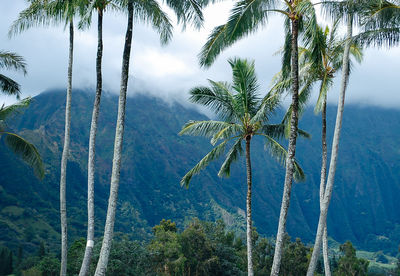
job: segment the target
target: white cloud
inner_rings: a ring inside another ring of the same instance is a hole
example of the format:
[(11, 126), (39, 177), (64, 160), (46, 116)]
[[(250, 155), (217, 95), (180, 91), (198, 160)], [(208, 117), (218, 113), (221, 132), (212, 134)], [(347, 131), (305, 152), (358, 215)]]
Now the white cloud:
[[(222, 53), (210, 69), (199, 68), (197, 56), (211, 31), (214, 27), (225, 22), (228, 17), (233, 0), (219, 3), (205, 10), (205, 28), (200, 31), (196, 31), (189, 28), (183, 33), (180, 27), (176, 27), (173, 40), (165, 47), (160, 46), (157, 34), (151, 28), (135, 24), (131, 64), (130, 91), (142, 91), (166, 98), (185, 99), (189, 88), (206, 83), (206, 79), (221, 80), (230, 80), (231, 72), (226, 60), (230, 57), (236, 56), (255, 59), (257, 72), (263, 92), (267, 90), (273, 76), (280, 68), (280, 56), (272, 56), (283, 44), (282, 16), (272, 16), (266, 27), (240, 41)], [(14, 51), (25, 57), (29, 66), (27, 77), (11, 72), (7, 73), (21, 83), (24, 95), (35, 95), (49, 88), (66, 86), (66, 77), (68, 50), (68, 33), (61, 28), (32, 29), (10, 40), (7, 37), (8, 28), (21, 10), (28, 4), (22, 0), (0, 1), (0, 32), (1, 48)], [(400, 48), (389, 50), (367, 50), (363, 64), (355, 68), (350, 80), (349, 92), (347, 98), (348, 102), (400, 107), (400, 95), (398, 87), (398, 72), (400, 57)], [(111, 12), (104, 15), (104, 40), (103, 77), (105, 90), (119, 92), (121, 62), (126, 24), (126, 15)], [(76, 30), (73, 87), (95, 87), (95, 65), (97, 42), (96, 19), (94, 15), (92, 27), (83, 33)], [(331, 92), (329, 97), (331, 102), (337, 102), (337, 84)], [(0, 103), (13, 101), (12, 98), (0, 96)]]

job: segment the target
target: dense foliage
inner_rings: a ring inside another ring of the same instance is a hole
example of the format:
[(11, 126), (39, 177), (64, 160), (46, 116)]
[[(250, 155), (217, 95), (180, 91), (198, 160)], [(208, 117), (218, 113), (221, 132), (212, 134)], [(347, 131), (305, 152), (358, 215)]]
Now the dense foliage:
[[(200, 276), (211, 275), (245, 275), (247, 263), (246, 256), (246, 248), (241, 237), (228, 230), (222, 221), (210, 222), (201, 221), (195, 218), (187, 224), (183, 230), (179, 230), (174, 222), (164, 219), (152, 229), (153, 235), (148, 242), (131, 241), (126, 235), (118, 236), (113, 245), (107, 275), (196, 275)], [(13, 257), (13, 253), (7, 248), (0, 249), (0, 275), (7, 275), (13, 272), (18, 275), (40, 275), (47, 276), (58, 275), (60, 263), (56, 256), (49, 252), (45, 245), (41, 244), (37, 252), (31, 255), (23, 256), (22, 248), (18, 249), (17, 258)], [(285, 276), (305, 275), (312, 248), (304, 245), (298, 237), (294, 242), (287, 234), (284, 240), (284, 252), (280, 275)], [(362, 276), (367, 274), (368, 261), (355, 257), (355, 250), (349, 241), (340, 246), (340, 253), (332, 259), (332, 266), (335, 276), (350, 275)], [(254, 229), (253, 233), (254, 255), (254, 269), (255, 275), (268, 275), (271, 268), (274, 249), (273, 242), (268, 239), (261, 237)], [(68, 255), (68, 275), (78, 275), (86, 244), (85, 238), (76, 239), (69, 248)], [(91, 275), (94, 271), (100, 249), (100, 242), (94, 249), (94, 258), (91, 263)], [(321, 264), (317, 271), (319, 276), (323, 272)]]

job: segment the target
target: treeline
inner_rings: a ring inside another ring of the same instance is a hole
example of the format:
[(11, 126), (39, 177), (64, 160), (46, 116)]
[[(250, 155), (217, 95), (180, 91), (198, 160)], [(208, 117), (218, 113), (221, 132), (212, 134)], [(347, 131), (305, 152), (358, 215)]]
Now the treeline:
[[(246, 245), (242, 238), (231, 231), (227, 231), (223, 221), (206, 222), (194, 218), (183, 231), (179, 231), (175, 223), (163, 219), (160, 224), (153, 227), (153, 238), (147, 242), (130, 241), (126, 236), (122, 236), (115, 240), (111, 251), (107, 275), (245, 275), (247, 271), (247, 256)], [(1, 249), (0, 275), (14, 274), (28, 276), (40, 275), (47, 276), (58, 275), (60, 267), (59, 257), (49, 253), (43, 242), (35, 255), (24, 257), (21, 246), (15, 259), (13, 253), (6, 248)], [(293, 242), (287, 234), (284, 240), (284, 252), (280, 269), (280, 275), (288, 276), (305, 275), (313, 249), (305, 245), (298, 238)], [(356, 251), (349, 241), (340, 246), (340, 253), (331, 259), (331, 265), (334, 275), (368, 275), (368, 260), (356, 258)], [(258, 234), (256, 230), (253, 230), (252, 237), (255, 275), (269, 275), (272, 266), (274, 250), (274, 243)], [(69, 248), (67, 274), (78, 276), (86, 245), (86, 240), (82, 238), (75, 241)], [(101, 243), (96, 243), (94, 254), (90, 267), (90, 275), (94, 273), (99, 256)], [(322, 258), (318, 263), (317, 271), (318, 275), (324, 274)], [(398, 268), (389, 275), (400, 275), (400, 261)]]

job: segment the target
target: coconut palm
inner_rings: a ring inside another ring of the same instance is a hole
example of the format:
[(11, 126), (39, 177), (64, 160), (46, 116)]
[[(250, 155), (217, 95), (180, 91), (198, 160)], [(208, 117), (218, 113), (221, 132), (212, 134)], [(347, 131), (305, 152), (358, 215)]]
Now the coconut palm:
[[(318, 44), (327, 46), (320, 49), (321, 59), (320, 65), (314, 69), (320, 83), (319, 95), (315, 110), (317, 113), (321, 112), (322, 120), (322, 133), (321, 137), (322, 143), (322, 160), (321, 167), (320, 190), (320, 208), (322, 208), (323, 200), (325, 193), (326, 186), (327, 156), (326, 125), (326, 116), (327, 94), (333, 83), (333, 79), (335, 78), (335, 73), (341, 69), (343, 65), (343, 57), (344, 51), (343, 42), (338, 40), (336, 34), (339, 21), (336, 21), (333, 26), (331, 32), (327, 26), (324, 32), (321, 28), (319, 37), (323, 39), (323, 43)], [(329, 263), (328, 252), (327, 227), (325, 224), (323, 235), (323, 254), (325, 275), (330, 276), (331, 275)], [(361, 48), (357, 44), (353, 43), (350, 47), (350, 55), (355, 58), (356, 61), (360, 63), (362, 59), (363, 55)], [(310, 51), (305, 50), (305, 55), (311, 55)], [(349, 60), (349, 72), (351, 67), (351, 60)]]
[(60, 207), (61, 229), (61, 262), (60, 275), (66, 275), (67, 269), (67, 225), (66, 202), (66, 177), (67, 163), (69, 152), (70, 139), (71, 107), (72, 81), (73, 52), (74, 40), (74, 26), (73, 19), (81, 9), (84, 2), (83, 0), (30, 0), (30, 6), (19, 14), (18, 18), (12, 25), (9, 32), (10, 36), (26, 30), (32, 27), (41, 26), (45, 26), (63, 24), (69, 28), (69, 55), (68, 62), (66, 104), (65, 119), (65, 127), (63, 151), (61, 161), (60, 186)]
[(347, 27), (347, 31), (343, 53), (342, 62), (342, 76), (340, 92), (334, 134), (332, 144), (332, 148), (328, 175), (322, 199), (320, 201), (320, 213), (319, 220), (314, 248), (306, 276), (310, 276), (314, 275), (318, 258), (320, 253), (321, 245), (326, 226), (326, 222), (327, 214), (332, 194), (338, 156), (338, 152), (341, 129), (342, 124), (345, 95), (348, 83), (350, 70), (350, 52), (353, 41), (353, 29), (354, 19), (358, 17), (364, 6), (359, 4), (366, 1), (347, 0), (349, 1), (338, 1), (334, 2), (330, 1), (325, 2), (324, 8), (327, 13), (337, 19), (343, 19)]
[[(322, 156), (320, 186), (320, 204), (322, 204), (322, 200), (324, 196), (326, 179), (327, 155), (326, 128), (326, 106), (327, 94), (333, 83), (337, 73), (342, 67), (343, 63), (344, 45), (344, 41), (338, 38), (337, 33), (339, 22), (338, 20), (333, 23), (332, 28), (324, 27), (326, 28), (318, 27), (317, 31), (311, 39), (314, 40), (308, 48), (299, 47), (300, 65), (300, 84), (302, 88), (299, 94), (300, 112), (305, 108), (312, 90), (312, 86), (315, 82), (319, 83), (319, 94), (315, 109), (315, 113), (322, 113)], [(281, 72), (276, 78), (276, 82), (273, 88), (276, 91), (288, 90), (290, 78), (283, 78)], [(325, 275), (330, 275), (329, 263), (327, 247), (327, 231), (325, 226), (323, 240), (323, 244)], [(357, 62), (361, 62), (363, 55), (362, 50), (357, 43), (352, 43), (350, 50), (350, 54)], [(288, 114), (285, 115), (285, 119), (289, 118), (290, 110), (288, 110)], [(350, 65), (353, 63), (350, 59)]]
[[(286, 19), (284, 25), (290, 29), (290, 36), (285, 37), (290, 42), (290, 55), (285, 57), (291, 62), (290, 72), (292, 83), (292, 96), (289, 143), (286, 164), (286, 170), (283, 195), (276, 241), (274, 258), (271, 271), (271, 275), (278, 276), (283, 248), (283, 242), (286, 226), (286, 222), (290, 199), (294, 169), (298, 122), (299, 87), (298, 60), (298, 37), (303, 33), (311, 35), (316, 30), (316, 19), (314, 7), (310, 0), (240, 0), (233, 7), (227, 23), (216, 27), (210, 35), (200, 54), (200, 64), (204, 66), (210, 66), (214, 61), (221, 51), (230, 46), (240, 39), (254, 32), (260, 27), (266, 24), (270, 14), (275, 13), (282, 14)], [(284, 70), (283, 74), (289, 74), (288, 70)]]
[[(95, 146), (97, 127), (102, 89), (102, 73), (101, 69), (103, 45), (102, 36), (103, 16), (106, 9), (120, 9), (121, 1), (98, 0), (87, 3), (87, 11), (81, 23), (83, 26), (91, 24), (91, 17), (93, 10), (97, 11), (98, 17), (98, 42), (96, 64), (96, 93), (93, 108), (90, 134), (89, 141), (88, 172), (88, 225), (87, 242), (83, 261), (80, 272), (80, 275), (87, 275), (89, 271), (89, 267), (94, 245), (94, 198)], [(178, 23), (182, 23), (184, 27), (189, 23), (193, 23), (194, 27), (200, 27), (203, 21), (203, 19), (201, 11), (202, 5), (195, 1), (173, 1), (166, 1), (169, 6), (173, 8), (177, 16)]]
[(103, 240), (99, 258), (96, 269), (95, 275), (105, 275), (106, 272), (113, 234), (118, 193), (121, 163), (121, 158), (125, 119), (126, 96), (128, 83), (130, 57), (132, 41), (133, 27), (133, 21), (135, 20), (151, 24), (154, 29), (160, 34), (160, 39), (162, 43), (166, 43), (171, 38), (172, 32), (172, 26), (167, 15), (162, 10), (158, 3), (153, 0), (144, 1), (132, 0), (119, 0), (118, 3), (123, 10), (127, 11), (128, 19), (122, 62), (121, 81), (116, 129), (114, 148), (114, 153), (110, 188), (110, 192)]
[(103, 15), (107, 8), (116, 9), (119, 7), (113, 1), (107, 0), (97, 0), (90, 2), (88, 1), (84, 7), (86, 13), (83, 17), (80, 23), (83, 26), (90, 25), (93, 10), (97, 11), (97, 24), (98, 38), (96, 62), (96, 92), (93, 107), (90, 131), (89, 139), (88, 162), (88, 193), (87, 198), (88, 218), (87, 241), (84, 256), (79, 275), (84, 276), (88, 275), (94, 244), (94, 185), (95, 163), (95, 150), (96, 138), (102, 90), (102, 68), (103, 46)]
[[(193, 175), (197, 174), (211, 162), (223, 155), (227, 146), (231, 146), (219, 171), (218, 176), (230, 176), (230, 165), (243, 153), (242, 143), (245, 143), (245, 148), (247, 179), (247, 196), (246, 203), (248, 275), (253, 275), (252, 249), (251, 235), (252, 231), (251, 209), (252, 175), (250, 153), (251, 140), (255, 135), (264, 137), (266, 146), (280, 162), (284, 162), (288, 152), (275, 139), (284, 137), (284, 124), (274, 125), (268, 123), (271, 114), (279, 104), (279, 94), (270, 92), (262, 99), (258, 93), (258, 84), (255, 72), (254, 63), (239, 59), (229, 59), (233, 74), (233, 83), (217, 82), (209, 80), (210, 87), (196, 87), (190, 91), (190, 101), (203, 105), (213, 110), (222, 121), (188, 121), (179, 134), (202, 136), (211, 138), (211, 143), (216, 146), (195, 166), (182, 178), (181, 185), (188, 186)], [(299, 165), (295, 162), (295, 171), (297, 179), (303, 179), (304, 175)], [(299, 132), (307, 137), (305, 132)]]
[[(16, 133), (11, 132), (8, 128), (6, 123), (6, 119), (20, 109), (28, 106), (30, 102), (30, 98), (26, 98), (14, 104), (8, 106), (4, 106), (0, 107), (0, 140), (3, 140), (8, 147), (16, 154), (20, 156), (27, 164), (33, 168), (36, 176), (41, 180), (44, 176), (44, 168), (42, 160), (40, 155), (38, 151), (35, 146)], [(14, 81), (11, 83), (15, 83)]]

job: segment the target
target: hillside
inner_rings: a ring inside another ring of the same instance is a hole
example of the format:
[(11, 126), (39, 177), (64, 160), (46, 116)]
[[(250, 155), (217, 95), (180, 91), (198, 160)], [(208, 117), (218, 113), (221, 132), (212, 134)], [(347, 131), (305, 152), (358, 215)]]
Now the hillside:
[[(234, 165), (230, 179), (217, 178), (218, 162), (193, 179), (189, 189), (181, 188), (178, 181), (210, 148), (209, 141), (195, 137), (181, 137), (176, 134), (187, 120), (206, 118), (201, 114), (177, 104), (168, 104), (159, 99), (137, 95), (128, 99), (123, 161), (116, 230), (128, 234), (133, 238), (146, 238), (154, 225), (164, 218), (176, 221), (180, 227), (193, 216), (208, 220), (223, 218), (230, 227), (240, 230), (244, 228), (245, 192), (245, 178), (244, 159)], [(400, 111), (371, 107), (346, 106), (345, 110), (338, 168), (328, 223), (328, 234), (341, 243), (349, 239), (360, 248), (372, 251), (382, 250), (395, 256), (400, 240), (400, 133)], [(8, 123), (11, 127), (38, 146), (46, 166), (46, 177), (42, 182), (34, 178), (32, 171), (10, 153), (4, 146), (0, 144), (0, 243), (15, 248), (22, 242), (28, 250), (32, 250), (43, 240), (58, 247), (59, 216), (58, 207), (59, 164), (61, 158), (65, 100), (62, 91), (50, 91), (37, 96), (27, 110)], [(320, 156), (320, 119), (311, 109), (306, 111), (300, 123), (301, 127), (313, 135), (312, 140), (299, 140), (297, 157), (307, 175), (307, 181), (294, 185), (287, 228), (291, 236), (300, 237), (307, 242), (312, 242), (318, 219), (318, 200)], [(68, 166), (67, 185), (67, 206), (70, 241), (85, 235), (86, 211), (86, 175), (88, 141), (93, 93), (74, 90), (72, 106), (71, 158)], [(284, 169), (268, 156), (263, 147), (262, 140), (255, 140), (252, 153), (254, 174), (253, 211), (254, 224), (259, 232), (267, 236), (274, 236), (277, 226), (283, 183)], [(96, 192), (96, 236), (101, 236), (107, 204), (117, 103), (117, 96), (106, 95), (102, 101), (98, 136)], [(335, 107), (328, 107), (328, 133), (332, 130), (336, 111)]]

